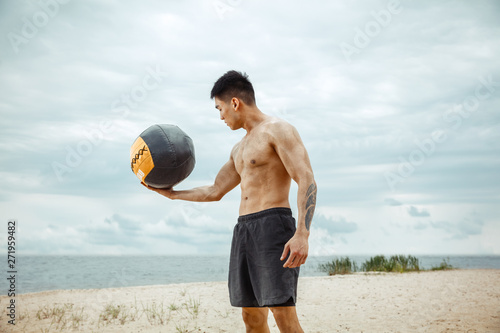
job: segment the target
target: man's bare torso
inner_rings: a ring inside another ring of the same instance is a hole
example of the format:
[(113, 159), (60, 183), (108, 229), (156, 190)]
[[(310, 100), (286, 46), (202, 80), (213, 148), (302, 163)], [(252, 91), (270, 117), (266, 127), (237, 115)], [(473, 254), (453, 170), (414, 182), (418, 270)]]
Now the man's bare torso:
[(273, 137), (280, 134), (279, 124), (284, 122), (274, 117), (269, 117), (250, 132), (233, 148), (231, 155), (234, 161), (236, 170), (240, 176), (241, 200), (239, 211), (240, 215), (248, 214), (275, 207), (290, 207), (288, 198), (289, 194), (291, 179), (273, 145)]

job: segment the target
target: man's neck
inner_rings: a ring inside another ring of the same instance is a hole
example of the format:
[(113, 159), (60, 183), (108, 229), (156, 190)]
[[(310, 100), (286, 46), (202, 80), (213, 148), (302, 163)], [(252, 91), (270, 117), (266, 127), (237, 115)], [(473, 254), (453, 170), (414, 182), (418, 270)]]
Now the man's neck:
[(256, 127), (264, 121), (268, 116), (263, 113), (255, 106), (254, 107), (250, 107), (246, 110), (245, 111), (245, 118), (243, 122), (242, 128), (246, 130), (248, 135), (255, 127)]

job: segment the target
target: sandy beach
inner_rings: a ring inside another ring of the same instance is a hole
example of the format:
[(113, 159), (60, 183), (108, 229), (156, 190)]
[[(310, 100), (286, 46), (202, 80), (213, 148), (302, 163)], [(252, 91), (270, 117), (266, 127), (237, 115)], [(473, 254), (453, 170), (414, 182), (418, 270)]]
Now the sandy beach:
[[(360, 273), (345, 275), (300, 278), (297, 310), (304, 332), (500, 332), (500, 270), (452, 270), (435, 272), (374, 274)], [(63, 331), (100, 332), (245, 332), (241, 317), (241, 309), (230, 307), (226, 282), (199, 283), (103, 289), (49, 291), (16, 296), (16, 326), (8, 324), (7, 307), (11, 298), (0, 295), (1, 315), (0, 332), (59, 332)], [(271, 332), (279, 332), (271, 314), (268, 319)]]

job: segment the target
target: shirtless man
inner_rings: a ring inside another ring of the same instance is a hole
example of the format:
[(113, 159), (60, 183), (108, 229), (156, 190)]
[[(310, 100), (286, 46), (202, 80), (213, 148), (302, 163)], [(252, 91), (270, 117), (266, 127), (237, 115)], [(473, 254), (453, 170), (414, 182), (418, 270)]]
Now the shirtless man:
[[(233, 306), (242, 307), (242, 314), (247, 332), (270, 332), (267, 322), (268, 308), (272, 311), (280, 332), (303, 332), (299, 323), (295, 307), (299, 266), (305, 263), (308, 253), (308, 239), (316, 202), (316, 185), (307, 152), (295, 128), (283, 120), (263, 114), (256, 106), (253, 87), (246, 75), (230, 70), (214, 84), (211, 95), (223, 121), (233, 130), (243, 128), (248, 133), (232, 149), (229, 159), (219, 172), (213, 184), (186, 190), (148, 188), (171, 199), (205, 202), (219, 200), (240, 183), (241, 199), (238, 222), (234, 229), (231, 250), (229, 280), (230, 301)], [(289, 195), (291, 178), (298, 184), (298, 222), (296, 226), (290, 210)]]

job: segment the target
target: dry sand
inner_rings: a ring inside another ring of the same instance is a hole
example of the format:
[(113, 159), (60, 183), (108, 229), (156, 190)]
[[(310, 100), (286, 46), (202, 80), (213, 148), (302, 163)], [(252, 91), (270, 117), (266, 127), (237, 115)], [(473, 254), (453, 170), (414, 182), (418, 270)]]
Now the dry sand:
[[(341, 276), (300, 278), (297, 311), (305, 332), (479, 332), (500, 332), (500, 270), (453, 270), (445, 271), (412, 273), (370, 274), (359, 273)], [(16, 295), (16, 325), (7, 325), (7, 307), (10, 297), (0, 296), (1, 314), (0, 332), (59, 332), (63, 331), (98, 332), (245, 332), (240, 309), (230, 307), (226, 282), (169, 285), (85, 290), (65, 290)], [(271, 314), (268, 319), (271, 332), (279, 332)]]

